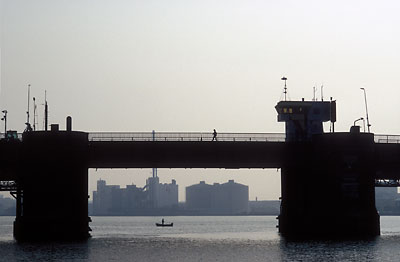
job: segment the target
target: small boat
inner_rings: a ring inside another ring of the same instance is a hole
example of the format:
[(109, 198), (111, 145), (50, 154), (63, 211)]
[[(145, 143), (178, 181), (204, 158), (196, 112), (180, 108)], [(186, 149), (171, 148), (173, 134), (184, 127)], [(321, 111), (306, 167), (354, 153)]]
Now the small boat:
[(173, 227), (173, 223), (156, 223), (156, 226), (159, 227)]
[(164, 223), (164, 219), (162, 219), (162, 223), (156, 223), (156, 226), (159, 227), (173, 227), (173, 223)]

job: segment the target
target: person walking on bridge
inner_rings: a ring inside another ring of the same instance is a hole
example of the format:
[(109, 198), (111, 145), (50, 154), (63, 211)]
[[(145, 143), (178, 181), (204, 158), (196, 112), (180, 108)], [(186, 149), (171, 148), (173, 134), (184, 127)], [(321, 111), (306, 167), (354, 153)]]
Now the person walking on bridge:
[(217, 133), (215, 129), (213, 131), (213, 136), (212, 141), (215, 141), (213, 140), (217, 141)]

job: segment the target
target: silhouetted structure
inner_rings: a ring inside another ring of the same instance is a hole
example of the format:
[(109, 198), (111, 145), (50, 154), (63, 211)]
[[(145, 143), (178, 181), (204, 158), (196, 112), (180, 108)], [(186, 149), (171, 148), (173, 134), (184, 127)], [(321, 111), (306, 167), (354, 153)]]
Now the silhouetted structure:
[(101, 215), (105, 216), (114, 215), (147, 215), (151, 214), (155, 215), (160, 214), (171, 214), (171, 209), (177, 209), (178, 205), (178, 186), (173, 179), (171, 184), (159, 184), (159, 177), (149, 177), (146, 182), (146, 186), (143, 188), (136, 187), (136, 185), (127, 185), (126, 188), (122, 188), (118, 185), (106, 185), (106, 181), (102, 180), (97, 181), (97, 191), (93, 191), (93, 215)]
[(146, 185), (148, 189), (149, 199), (149, 207), (156, 208), (170, 208), (178, 206), (178, 186), (175, 180), (172, 180), (171, 184), (164, 183), (160, 185), (158, 177), (151, 177), (146, 180)]
[(59, 131), (55, 125), (52, 132), (28, 132), (23, 134), (22, 142), (14, 141), (8, 142), (14, 145), (17, 149), (1, 151), (7, 154), (16, 154), (15, 162), (9, 164), (13, 166), (12, 175), (18, 186), (16, 194), (17, 198), (17, 204), (16, 219), (14, 223), (14, 237), (20, 241), (31, 240), (68, 239), (75, 240), (89, 238), (88, 195), (88, 184), (87, 147), (88, 133)]
[(284, 235), (292, 237), (361, 236), (374, 236), (380, 234), (379, 219), (375, 206), (374, 189), (375, 166), (373, 164), (374, 155), (374, 139), (373, 134), (359, 132), (359, 127), (354, 126), (350, 133), (335, 133), (323, 134), (322, 122), (331, 120), (333, 125), (336, 120), (335, 103), (329, 102), (282, 101), (277, 104), (278, 120), (286, 122), (286, 141), (304, 146), (301, 153), (295, 151), (290, 153), (296, 155), (290, 162), (285, 162), (282, 168), (282, 200), (281, 213), (279, 217), (279, 231)]
[(400, 215), (400, 195), (398, 192), (398, 188), (396, 187), (376, 187), (375, 190), (376, 190), (375, 195), (376, 207), (380, 215)]
[(271, 215), (278, 216), (280, 212), (280, 210), (281, 202), (277, 200), (259, 200), (257, 201), (249, 201), (249, 215)]
[(0, 181), (16, 183), (5, 190), (12, 190), (17, 199), (16, 218), (14, 225), (14, 235), (17, 240), (60, 239), (83, 239), (89, 237), (88, 198), (88, 168), (282, 168), (282, 204), (279, 219), (279, 230), (284, 236), (293, 237), (375, 236), (379, 234), (379, 216), (375, 209), (374, 187), (375, 179), (400, 179), (400, 143), (389, 144), (395, 137), (385, 136), (384, 142), (375, 143), (373, 134), (359, 132), (359, 128), (353, 127), (350, 133), (334, 133), (322, 134), (322, 121), (334, 120), (334, 102), (280, 101), (277, 106), (278, 120), (286, 122), (286, 142), (272, 142), (275, 136), (256, 136), (245, 139), (239, 134), (228, 140), (229, 135), (220, 134), (218, 143), (200, 138), (196, 140), (189, 134), (181, 135), (173, 134), (160, 139), (160, 134), (149, 134), (149, 141), (146, 135), (136, 142), (134, 137), (124, 136), (122, 140), (104, 139), (105, 135), (97, 134), (97, 140), (88, 138), (88, 133), (72, 131), (60, 131), (57, 125), (52, 125), (50, 131), (25, 132), (20, 140), (7, 135), (0, 142)]
[(0, 216), (15, 216), (16, 210), (16, 204), (15, 199), (9, 198), (2, 195), (0, 195)]
[(237, 183), (230, 179), (227, 183), (221, 184), (215, 183), (212, 185), (206, 184), (203, 180), (198, 184), (186, 187), (186, 208), (198, 214), (205, 215), (229, 215), (248, 214), (248, 201), (249, 195), (248, 186)]

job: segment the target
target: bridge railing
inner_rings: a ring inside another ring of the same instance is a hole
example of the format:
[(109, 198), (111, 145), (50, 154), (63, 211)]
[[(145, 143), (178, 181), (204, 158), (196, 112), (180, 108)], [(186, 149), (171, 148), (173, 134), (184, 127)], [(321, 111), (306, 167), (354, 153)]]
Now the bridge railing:
[[(213, 132), (187, 132), (183, 133), (173, 132), (154, 132), (156, 133), (148, 132), (125, 132), (127, 133), (119, 132), (109, 132), (107, 133), (101, 132), (97, 133), (89, 133), (89, 141), (213, 141)], [(249, 141), (258, 142), (263, 142), (267, 141), (274, 142), (285, 142), (285, 134), (281, 133), (218, 133), (216, 137), (217, 141), (233, 141), (251, 142)]]
[(17, 185), (15, 181), (0, 181), (0, 191), (16, 191), (17, 189)]
[[(213, 132), (155, 132), (154, 134), (151, 132), (93, 132), (89, 134), (89, 141), (213, 141)], [(278, 142), (285, 142), (285, 133), (217, 133), (217, 141), (228, 141), (261, 142), (265, 141)], [(376, 143), (400, 143), (400, 135), (387, 135), (377, 134), (373, 136)]]
[(400, 185), (400, 180), (398, 179), (375, 179), (375, 187), (399, 187)]
[(399, 143), (400, 145), (400, 135), (389, 135), (375, 134), (374, 137), (375, 143), (389, 143), (393, 144), (394, 143)]

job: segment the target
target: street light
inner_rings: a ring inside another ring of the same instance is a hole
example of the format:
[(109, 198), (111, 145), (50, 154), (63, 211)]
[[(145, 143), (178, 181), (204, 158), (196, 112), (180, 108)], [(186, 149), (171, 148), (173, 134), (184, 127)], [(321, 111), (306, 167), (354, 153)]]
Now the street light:
[(370, 126), (371, 126), (369, 122), (368, 112), (367, 103), (366, 91), (364, 87), (360, 88), (362, 91), (363, 89), (365, 102), (366, 112), (366, 117), (367, 123), (368, 133), (370, 133)]
[(287, 97), (287, 88), (286, 84), (287, 78), (285, 77), (283, 77), (280, 79), (284, 81), (284, 101), (286, 101)]
[(7, 125), (7, 112), (8, 114), (7, 110), (3, 110), (2, 112), (3, 114), (3, 118), (2, 116), (1, 120), (5, 121), (5, 128), (4, 137), (6, 137)]
[(354, 126), (356, 126), (356, 122), (363, 120), (365, 119), (362, 117), (360, 118), (355, 120), (354, 122)]
[(365, 129), (365, 119), (362, 119), (363, 123), (363, 128), (364, 134), (366, 130)]

